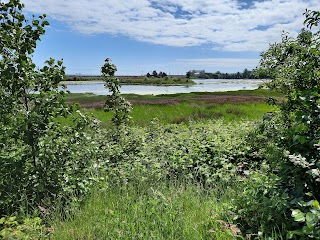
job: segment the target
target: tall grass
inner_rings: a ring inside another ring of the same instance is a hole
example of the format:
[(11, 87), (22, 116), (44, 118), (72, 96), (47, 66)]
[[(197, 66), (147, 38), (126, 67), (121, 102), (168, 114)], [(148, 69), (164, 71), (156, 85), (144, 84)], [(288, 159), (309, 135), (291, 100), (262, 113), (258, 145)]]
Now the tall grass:
[[(131, 125), (144, 126), (149, 125), (153, 118), (157, 118), (161, 124), (177, 124), (184, 123), (186, 124), (190, 121), (196, 121), (211, 120), (224, 119), (225, 122), (249, 120), (256, 120), (261, 118), (264, 114), (275, 110), (276, 108), (265, 103), (254, 103), (232, 104), (225, 104), (195, 103), (184, 102), (174, 105), (135, 105), (131, 114)], [(108, 126), (113, 113), (107, 113), (100, 109), (86, 109), (87, 113), (92, 114), (94, 117), (102, 122), (102, 126)]]
[(90, 197), (81, 208), (63, 222), (60, 220), (55, 221), (55, 231), (51, 239), (234, 239), (234, 233), (235, 226), (230, 226), (226, 223), (218, 220), (223, 211), (223, 204), (228, 200), (225, 198), (216, 199), (214, 191), (207, 191), (201, 185), (188, 183), (174, 182), (156, 182), (150, 183), (142, 183), (122, 185), (122, 186), (112, 184), (108, 187), (103, 189), (95, 188)]

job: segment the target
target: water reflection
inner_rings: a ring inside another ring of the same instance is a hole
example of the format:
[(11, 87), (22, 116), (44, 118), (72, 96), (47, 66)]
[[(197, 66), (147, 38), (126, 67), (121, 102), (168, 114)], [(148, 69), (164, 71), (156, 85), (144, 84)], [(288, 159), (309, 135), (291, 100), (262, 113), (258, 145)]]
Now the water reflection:
[[(155, 95), (162, 94), (188, 93), (193, 92), (206, 92), (229, 91), (235, 91), (245, 89), (251, 90), (257, 88), (259, 84), (264, 82), (261, 80), (225, 79), (208, 79), (202, 80), (193, 80), (197, 83), (195, 85), (185, 86), (161, 86), (139, 85), (123, 85), (121, 88), (121, 93), (126, 94), (135, 94), (144, 95), (151, 94)], [(108, 90), (104, 88), (104, 84), (100, 82), (77, 84), (67, 84), (67, 90), (73, 93), (93, 93), (99, 95), (106, 95), (110, 94)]]

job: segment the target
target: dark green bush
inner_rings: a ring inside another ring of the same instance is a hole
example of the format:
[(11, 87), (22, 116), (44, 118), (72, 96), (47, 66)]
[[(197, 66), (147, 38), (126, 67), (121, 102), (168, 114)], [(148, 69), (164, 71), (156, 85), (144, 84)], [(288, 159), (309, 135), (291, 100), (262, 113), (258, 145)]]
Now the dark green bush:
[(65, 102), (65, 92), (59, 90), (58, 85), (65, 77), (64, 67), (62, 61), (48, 60), (43, 68), (37, 69), (32, 60), (32, 54), (40, 38), (45, 32), (44, 27), (49, 24), (45, 19), (45, 14), (31, 21), (26, 20), (22, 12), (24, 5), (18, 0), (12, 0), (0, 4), (0, 88), (0, 174), (0, 215), (8, 214), (19, 209), (26, 211), (28, 206), (35, 207), (59, 198), (68, 201), (71, 196), (78, 196), (88, 190), (92, 168), (94, 164), (96, 147), (86, 133), (86, 128), (90, 122), (88, 118), (80, 113), (74, 115), (74, 121), (69, 127), (63, 126), (57, 121), (57, 117), (65, 117), (74, 111)]
[[(320, 199), (320, 153), (319, 149), (320, 135), (320, 45), (320, 32), (302, 29), (296, 38), (289, 37), (289, 34), (283, 34), (281, 43), (272, 44), (267, 52), (262, 52), (259, 73), (271, 76), (270, 82), (265, 85), (270, 88), (286, 95), (284, 101), (271, 101), (279, 106), (280, 110), (277, 114), (267, 116), (261, 126), (260, 132), (257, 143), (261, 143), (260, 147), (264, 150), (268, 163), (272, 168), (272, 172), (280, 178), (280, 188), (289, 195), (290, 201), (289, 207), (294, 208), (294, 213), (300, 212), (297, 208), (301, 208), (309, 216), (314, 215), (312, 208), (302, 208), (301, 202)], [(292, 232), (308, 238), (315, 236), (313, 234), (319, 230), (319, 225), (315, 224), (312, 230), (308, 231), (309, 221), (305, 221), (306, 226), (300, 231), (302, 221), (297, 225), (291, 217), (292, 224), (292, 228), (298, 230)], [(313, 11), (306, 11), (306, 22), (310, 28), (316, 26), (319, 21), (319, 12)]]

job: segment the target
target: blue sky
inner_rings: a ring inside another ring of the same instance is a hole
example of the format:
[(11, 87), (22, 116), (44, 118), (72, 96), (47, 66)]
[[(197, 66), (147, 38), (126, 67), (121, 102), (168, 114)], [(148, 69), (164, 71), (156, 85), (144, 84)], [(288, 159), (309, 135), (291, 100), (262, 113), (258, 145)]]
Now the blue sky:
[(320, 0), (174, 0), (54, 0), (21, 0), (26, 6), (24, 12), (37, 15), (46, 13), (50, 25), (38, 46), (34, 56), (35, 63), (40, 67), (47, 58), (63, 59), (68, 74), (100, 74), (100, 68), (105, 58), (110, 57), (118, 68), (117, 75), (141, 75), (154, 70), (167, 72), (169, 74), (184, 74), (189, 70), (195, 69), (210, 72), (220, 71), (225, 72), (234, 72), (241, 71), (245, 68), (252, 69), (258, 64), (260, 52), (266, 50), (271, 43), (280, 41), (282, 32), (286, 31), (295, 35), (303, 26), (303, 14), (306, 8), (317, 10)]

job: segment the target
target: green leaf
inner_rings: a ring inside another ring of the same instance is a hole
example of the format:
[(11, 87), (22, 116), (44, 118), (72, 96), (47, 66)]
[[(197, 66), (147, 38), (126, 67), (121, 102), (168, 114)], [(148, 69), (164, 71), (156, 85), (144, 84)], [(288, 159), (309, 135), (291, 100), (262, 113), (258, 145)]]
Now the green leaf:
[(319, 219), (318, 218), (316, 215), (310, 212), (309, 211), (306, 215), (306, 222), (309, 227), (311, 227), (315, 226), (318, 222)]
[(292, 210), (292, 217), (294, 217), (294, 220), (298, 222), (305, 222), (306, 218), (305, 219), (305, 214), (298, 209), (294, 209), (296, 210)]
[(39, 24), (39, 20), (33, 20), (32, 23), (34, 26), (38, 26)]
[(320, 206), (318, 201), (316, 200), (314, 200), (312, 204), (315, 208), (320, 209)]

